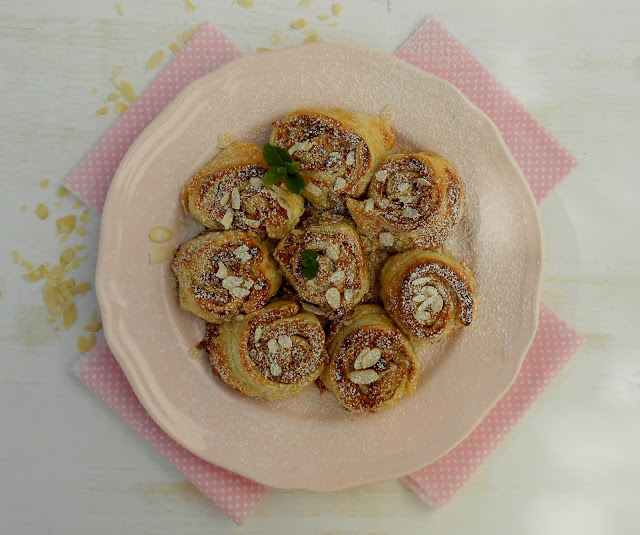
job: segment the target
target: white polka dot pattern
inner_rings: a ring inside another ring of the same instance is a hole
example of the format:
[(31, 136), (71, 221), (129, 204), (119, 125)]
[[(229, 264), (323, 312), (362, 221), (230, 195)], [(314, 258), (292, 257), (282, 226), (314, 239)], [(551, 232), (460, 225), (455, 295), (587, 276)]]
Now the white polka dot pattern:
[(183, 88), (193, 81), (241, 55), (241, 51), (220, 32), (208, 23), (205, 23), (172, 61), (167, 66), (147, 89), (135, 100), (107, 133), (71, 173), (64, 183), (67, 188), (101, 214), (109, 186), (117, 168), (129, 147), (146, 126), (166, 107)]
[(562, 323), (550, 310), (543, 306), (540, 310), (539, 324), (534, 340), (516, 380), (509, 390), (467, 438), (443, 457), (419, 471), (403, 478), (406, 484), (418, 494), (423, 501), (434, 507), (438, 507), (449, 501), (505, 436), (523, 416), (556, 375), (560, 372), (583, 343), (583, 337)]
[[(403, 59), (452, 82), (495, 122), (528, 179), (538, 203), (576, 165), (576, 161), (480, 64), (440, 23), (433, 19), (423, 25), (396, 54)], [(542, 306), (536, 337), (514, 385), (467, 439), (442, 458), (403, 480), (427, 503), (436, 507), (448, 502), (521, 417), (582, 344), (582, 337), (558, 320), (552, 312)], [(152, 84), (129, 108), (65, 181), (66, 187), (100, 213), (113, 175), (130, 144), (151, 121), (188, 83), (241, 55), (240, 50), (207, 22)], [(198, 489), (239, 525), (244, 521), (267, 491), (265, 487), (203, 461), (180, 446), (161, 430), (149, 416), (137, 399), (106, 343), (102, 342), (77, 363), (75, 373), (188, 478)]]
[(553, 187), (564, 178), (577, 163), (576, 159), (535, 119), (526, 110), (479, 62), (466, 48), (435, 19), (430, 19), (395, 53), (400, 58), (450, 82), (463, 92), (474, 104), (488, 115), (497, 126), (519, 165), (529, 181), (536, 200), (540, 203)]
[(255, 507), (267, 491), (266, 487), (206, 462), (185, 449), (168, 436), (152, 419), (139, 402), (106, 342), (102, 340), (74, 369), (75, 373), (132, 427), (136, 430), (168, 460), (195, 486), (237, 524), (242, 523)]

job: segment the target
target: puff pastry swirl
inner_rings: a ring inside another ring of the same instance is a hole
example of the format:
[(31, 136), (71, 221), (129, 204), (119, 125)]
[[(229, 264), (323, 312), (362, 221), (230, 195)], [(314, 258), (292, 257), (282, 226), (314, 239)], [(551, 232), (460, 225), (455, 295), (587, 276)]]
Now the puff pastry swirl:
[(404, 394), (411, 394), (415, 391), (419, 370), (419, 362), (412, 344), (393, 323), (381, 307), (374, 305), (359, 305), (343, 320), (336, 323), (330, 328), (327, 344), (330, 361), (321, 376), (322, 383), (333, 393), (344, 407), (351, 411), (362, 411), (373, 412), (392, 405), (401, 399)]
[(207, 232), (181, 245), (177, 251), (172, 263), (172, 269), (177, 280), (179, 301), (182, 308), (207, 321), (216, 324), (228, 321), (238, 314), (253, 312), (263, 307), (278, 291), (282, 278), (272, 257), (264, 244), (255, 234), (237, 230), (233, 231)]
[(227, 384), (246, 395), (260, 397), (271, 400), (280, 400), (298, 395), (321, 374), (326, 364), (325, 333), (314, 314), (300, 312), (300, 304), (290, 301), (276, 301), (257, 311), (246, 316), (240, 321), (230, 322), (214, 327), (207, 347), (212, 368)]

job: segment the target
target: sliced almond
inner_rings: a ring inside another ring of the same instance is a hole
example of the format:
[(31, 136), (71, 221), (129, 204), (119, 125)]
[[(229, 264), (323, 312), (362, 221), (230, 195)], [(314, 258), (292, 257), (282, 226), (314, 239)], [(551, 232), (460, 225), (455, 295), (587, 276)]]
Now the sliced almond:
[(173, 234), (171, 230), (165, 227), (160, 226), (156, 226), (151, 229), (149, 233), (149, 237), (153, 242), (160, 243), (165, 243), (171, 240)]
[(19, 252), (15, 251), (13, 251), (12, 254), (12, 256), (14, 264), (17, 264), (20, 260), (20, 256)]
[(56, 224), (58, 233), (64, 232), (69, 233), (73, 232), (75, 228), (77, 219), (75, 215), (70, 215), (62, 217), (56, 220)]
[(155, 247), (149, 251), (149, 260), (150, 264), (157, 264), (167, 262), (173, 259), (175, 252), (175, 248), (169, 247), (163, 246), (165, 247)]
[(91, 288), (90, 284), (88, 282), (82, 281), (82, 282), (75, 284), (71, 289), (71, 293), (72, 295), (83, 294), (90, 290)]
[(178, 54), (179, 50), (180, 52), (180, 47), (179, 43), (174, 41), (175, 42), (170, 43), (169, 48), (174, 54)]
[(224, 288), (229, 290), (237, 287), (241, 286), (244, 281), (245, 280), (241, 277), (233, 276), (227, 276), (227, 277), (223, 279), (222, 286)]
[(65, 187), (61, 186), (57, 188), (56, 192), (56, 196), (60, 198), (63, 198), (67, 196), (69, 192)]
[(246, 297), (250, 294), (250, 291), (244, 288), (240, 287), (234, 287), (236, 288), (231, 288), (229, 291), (231, 295), (235, 298), (242, 299)]
[(291, 27), (296, 30), (297, 30), (304, 28), (307, 24), (307, 20), (303, 17), (299, 17), (291, 22)]
[(279, 345), (276, 339), (271, 339), (267, 342), (267, 346), (269, 353), (277, 353), (279, 350)]
[(318, 16), (317, 14), (317, 19), (321, 21), (325, 21), (329, 19), (332, 16), (328, 14), (319, 14)]
[(124, 10), (123, 5), (119, 2), (118, 1), (115, 5), (117, 11), (119, 15), (120, 16), (124, 15)]
[(216, 276), (221, 279), (226, 279), (228, 276), (228, 271), (226, 266), (223, 261), (219, 261), (218, 264), (218, 271), (216, 272)]
[(73, 302), (70, 307), (66, 309), (63, 315), (63, 325), (65, 330), (69, 330), (75, 323), (77, 318), (77, 308)]
[(291, 349), (293, 345), (292, 340), (289, 335), (280, 335), (277, 340), (280, 347), (284, 348), (285, 349)]
[(341, 14), (343, 9), (341, 4), (339, 3), (334, 3), (332, 6), (332, 11), (333, 15), (337, 17)]
[(185, 0), (185, 8), (187, 12), (191, 12), (195, 11), (196, 7), (191, 0)]
[(166, 57), (166, 53), (164, 49), (159, 49), (155, 52), (154, 52), (147, 62), (146, 65), (146, 70), (151, 71), (157, 68), (164, 63)]
[(346, 159), (345, 161), (346, 165), (353, 165), (356, 161), (356, 154), (354, 151), (350, 151), (347, 155)]
[(36, 206), (35, 212), (38, 217), (42, 220), (46, 219), (48, 217), (49, 213), (48, 208), (42, 203), (38, 203)]
[(395, 241), (394, 235), (388, 232), (384, 232), (379, 235), (380, 244), (384, 246), (389, 246), (387, 247), (393, 246), (393, 245)]
[(223, 149), (229, 147), (236, 139), (232, 133), (228, 132), (222, 132), (218, 135), (218, 139), (217, 148)]
[(34, 268), (34, 267), (31, 263), (24, 259), (23, 259), (20, 264), (20, 265), (28, 271), (32, 271)]
[(239, 210), (241, 205), (240, 198), (239, 189), (236, 187), (232, 189), (231, 196), (231, 205), (233, 210)]
[(259, 53), (267, 52), (271, 50), (270, 48), (264, 47), (257, 47), (256, 50)]
[(280, 375), (282, 371), (281, 366), (277, 363), (271, 363), (270, 368), (271, 375), (275, 376), (279, 376)]
[(323, 40), (319, 35), (314, 33), (310, 35), (305, 38), (304, 43), (312, 43), (323, 42)]
[(365, 205), (364, 208), (366, 212), (372, 212), (375, 206), (375, 200), (370, 198), (365, 201)]
[(98, 116), (106, 115), (108, 113), (109, 109), (108, 107), (104, 107), (97, 109), (95, 113)]
[(379, 378), (378, 374), (374, 370), (368, 369), (363, 370), (355, 371), (349, 373), (349, 378), (353, 383), (358, 384), (370, 384), (378, 380)]
[(245, 9), (249, 9), (254, 7), (254, 4), (252, 0), (237, 0), (238, 5), (243, 8)]
[(76, 227), (76, 232), (78, 236), (85, 236), (87, 233), (86, 227), (83, 225), (78, 225), (77, 229)]
[(79, 351), (83, 354), (85, 354), (93, 348), (95, 344), (95, 335), (91, 332), (87, 337), (81, 336), (78, 337), (77, 346)]
[(194, 347), (189, 349), (188, 353), (187, 353), (189, 357), (195, 360), (201, 360), (206, 358), (206, 353), (203, 348), (196, 347)]
[(341, 300), (341, 294), (337, 288), (332, 288), (328, 289), (325, 293), (325, 297), (328, 304), (334, 309), (340, 308)]
[(121, 101), (116, 101), (115, 106), (116, 104), (116, 111), (118, 115), (122, 115), (128, 108), (127, 104)]
[(259, 324), (255, 331), (254, 336), (254, 340), (255, 342), (259, 342), (262, 336), (263, 330), (263, 326)]
[(381, 111), (379, 116), (382, 121), (386, 123), (390, 123), (392, 119), (395, 111), (395, 109), (393, 105), (389, 104), (384, 107)]
[(328, 280), (329, 284), (338, 284), (342, 283), (345, 279), (346, 276), (344, 271), (341, 269), (339, 269), (332, 273)]
[(231, 226), (233, 221), (234, 215), (234, 211), (230, 208), (228, 208), (225, 213), (221, 221), (221, 223), (225, 229), (229, 229)]
[(190, 39), (194, 36), (197, 31), (199, 27), (199, 25), (193, 25), (182, 33), (182, 42), (186, 44), (190, 41)]
[(76, 252), (71, 248), (67, 248), (61, 253), (60, 258), (60, 264), (64, 265), (65, 266), (69, 264), (75, 257), (76, 256)]
[(375, 176), (376, 180), (379, 181), (383, 182), (387, 179), (388, 175), (388, 171), (386, 170), (381, 170), (377, 172), (376, 171)]
[(223, 207), (227, 205), (229, 201), (231, 196), (230, 192), (225, 192), (227, 193), (224, 193), (220, 200), (220, 206)]
[(335, 191), (339, 191), (344, 188), (347, 184), (347, 182), (344, 178), (340, 177), (339, 177), (335, 180), (333, 190)]
[(298, 2), (298, 7), (309, 7), (312, 5), (313, 1), (314, 0), (300, 0), (299, 4)]

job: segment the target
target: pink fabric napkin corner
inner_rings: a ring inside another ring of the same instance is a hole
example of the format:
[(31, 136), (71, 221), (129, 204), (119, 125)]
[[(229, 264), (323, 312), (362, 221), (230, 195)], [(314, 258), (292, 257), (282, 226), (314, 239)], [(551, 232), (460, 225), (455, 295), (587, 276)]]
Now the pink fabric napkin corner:
[[(575, 158), (542, 126), (524, 108), (438, 21), (431, 19), (423, 24), (418, 30), (397, 52), (397, 56), (454, 84), (495, 122), (527, 178), (538, 202), (577, 165)], [(523, 415), (583, 343), (582, 337), (559, 320), (551, 311), (542, 305), (537, 333), (514, 385), (468, 437), (448, 454), (421, 470), (402, 479), (428, 504), (436, 508), (448, 502)], [(109, 185), (122, 158), (133, 141), (153, 119), (190, 82), (241, 55), (240, 50), (209, 23), (205, 23), (151, 85), (130, 107), (74, 170), (65, 182), (65, 186), (100, 214)], [(104, 340), (76, 364), (74, 372), (194, 484), (199, 490), (235, 522), (240, 524), (247, 518), (267, 491), (266, 487), (203, 461), (180, 446), (159, 428), (142, 407)]]

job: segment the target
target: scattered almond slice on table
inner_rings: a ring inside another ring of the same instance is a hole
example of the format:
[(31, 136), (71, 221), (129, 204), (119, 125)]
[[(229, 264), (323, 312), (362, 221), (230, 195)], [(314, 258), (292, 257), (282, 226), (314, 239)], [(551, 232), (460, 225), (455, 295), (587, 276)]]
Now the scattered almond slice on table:
[(252, 0), (237, 0), (237, 4), (241, 7), (245, 9), (249, 9), (254, 7), (254, 4)]
[(83, 354), (85, 354), (94, 347), (95, 343), (95, 336), (93, 333), (89, 333), (89, 335), (85, 337), (79, 335), (77, 345), (79, 351)]
[(304, 28), (307, 24), (307, 20), (303, 17), (301, 17), (296, 19), (291, 22), (291, 27), (294, 29), (298, 30)]
[(40, 185), (43, 189), (48, 187), (49, 183), (49, 179), (47, 177), (40, 182)]
[(310, 35), (305, 38), (304, 43), (310, 43), (323, 42), (322, 38), (318, 35), (314, 33)]
[(123, 5), (119, 2), (115, 4), (116, 9), (119, 16), (123, 16), (124, 14), (124, 10)]
[(146, 70), (151, 71), (157, 68), (164, 63), (166, 57), (166, 53), (164, 49), (159, 49), (155, 52), (154, 52), (147, 62), (146, 65)]
[(180, 51), (180, 47), (179, 43), (174, 41), (175, 42), (170, 43), (169, 47), (171, 51), (175, 54), (176, 54)]
[(321, 21), (325, 21), (329, 19), (332, 16), (328, 14), (319, 14), (318, 16), (317, 14), (317, 19)]
[(182, 42), (186, 44), (193, 36), (197, 31), (199, 27), (199, 25), (193, 25), (182, 33), (181, 38), (182, 38)]
[(42, 220), (46, 219), (48, 217), (49, 213), (48, 208), (42, 203), (38, 203), (36, 206), (35, 212), (38, 217)]
[(332, 11), (333, 15), (337, 17), (341, 14), (343, 9), (342, 5), (338, 3), (334, 3), (332, 7)]
[(196, 7), (191, 0), (185, 0), (185, 8), (187, 12), (192, 12), (196, 10)]

